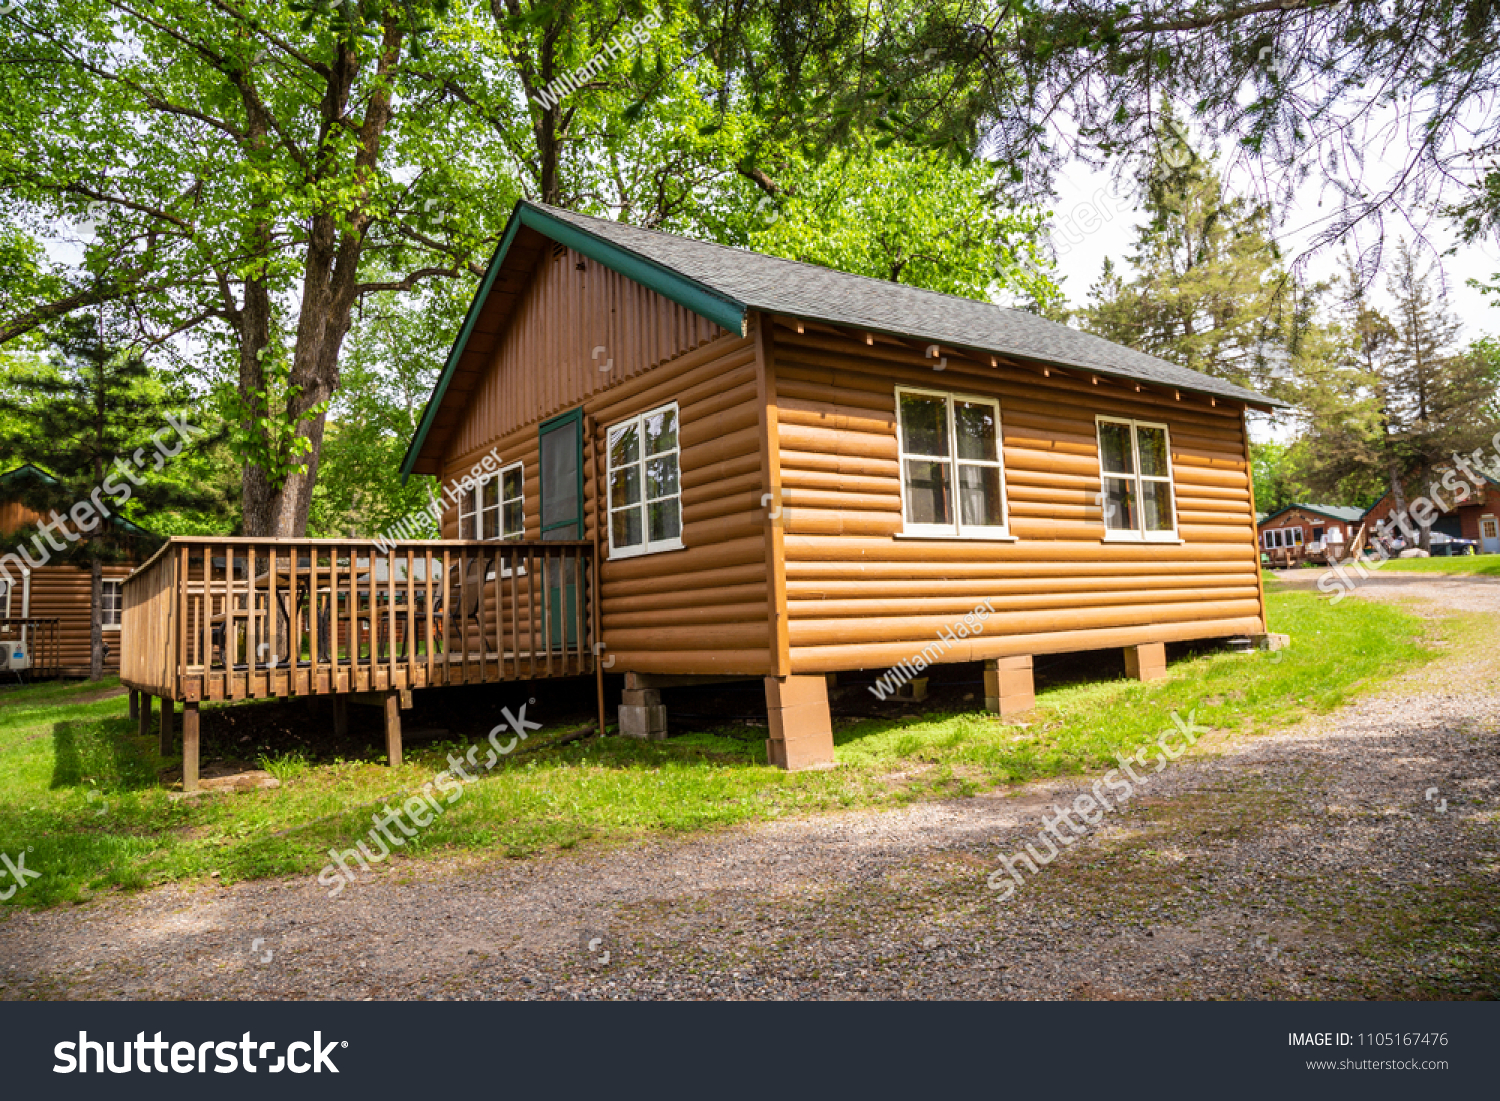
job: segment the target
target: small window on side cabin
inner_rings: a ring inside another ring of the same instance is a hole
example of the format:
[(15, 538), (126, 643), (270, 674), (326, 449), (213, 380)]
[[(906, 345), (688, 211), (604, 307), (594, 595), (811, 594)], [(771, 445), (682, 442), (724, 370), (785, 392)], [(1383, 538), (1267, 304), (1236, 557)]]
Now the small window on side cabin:
[(1164, 425), (1100, 416), (1097, 420), (1102, 491), (1101, 495), (1107, 540), (1175, 541), (1177, 537), (1168, 427)]
[(897, 388), (898, 428), (905, 535), (1007, 538), (1005, 492), (1000, 449), (1001, 432), (999, 402), (988, 398)]
[(608, 428), (607, 437), (607, 480), (609, 499), (609, 546), (612, 559), (683, 547), (682, 534), (678, 408), (674, 402)]
[(104, 629), (119, 629), (122, 623), (123, 601), (123, 582), (116, 580), (103, 580), (102, 589), (101, 623)]
[(500, 473), (499, 480), (502, 511), (501, 520), (501, 538), (510, 539), (524, 537), (524, 468), (522, 463), (518, 462), (503, 469)]
[(494, 474), (484, 476), (475, 489), (462, 491), (459, 500), (459, 538), (471, 540), (517, 539), (524, 537), (524, 468), (522, 463), (516, 462)]

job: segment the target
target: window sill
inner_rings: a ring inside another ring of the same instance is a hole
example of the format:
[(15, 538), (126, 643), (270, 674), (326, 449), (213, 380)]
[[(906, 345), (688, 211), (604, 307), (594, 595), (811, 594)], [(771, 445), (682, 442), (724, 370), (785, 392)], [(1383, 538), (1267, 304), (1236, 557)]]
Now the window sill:
[(101, 630), (107, 632), (117, 632), (122, 630), (122, 625), (118, 624), (111, 625), (105, 624), (107, 625), (101, 625)]
[(625, 560), (687, 549), (680, 539), (671, 543), (665, 543), (649, 547), (635, 548), (620, 550), (611, 549), (605, 561)]
[(1147, 536), (1137, 533), (1122, 533), (1118, 534), (1106, 534), (1100, 541), (1104, 543), (1122, 543), (1166, 545), (1179, 545), (1184, 544), (1185, 540), (1174, 534), (1169, 533), (1158, 535)]
[(1008, 534), (966, 534), (944, 533), (908, 532), (896, 532), (893, 538), (908, 540), (933, 541), (994, 542), (1017, 542), (1019, 537)]

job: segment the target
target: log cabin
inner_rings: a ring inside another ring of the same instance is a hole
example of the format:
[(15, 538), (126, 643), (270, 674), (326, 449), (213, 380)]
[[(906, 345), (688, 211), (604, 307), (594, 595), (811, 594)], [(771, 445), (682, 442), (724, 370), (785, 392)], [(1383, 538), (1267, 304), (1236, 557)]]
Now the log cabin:
[[(1224, 381), (1016, 310), (599, 219), (523, 200), (515, 209), (404, 457), (402, 475), (434, 475), (444, 486), (443, 536), (462, 545), (541, 547), (552, 541), (595, 547), (588, 592), (549, 572), (542, 590), (562, 617), (586, 634), (596, 668), (626, 674), (619, 729), (641, 737), (665, 736), (661, 687), (715, 678), (763, 678), (769, 717), (768, 760), (785, 768), (813, 767), (833, 758), (826, 674), (866, 669), (890, 687), (935, 662), (985, 662), (986, 707), (1005, 716), (1032, 707), (1034, 655), (1122, 647), (1131, 676), (1163, 676), (1165, 643), (1267, 633), (1245, 413), (1281, 403)], [(465, 616), (504, 617), (520, 565), (479, 567), (483, 596)]]
[[(1424, 494), (1435, 506), (1431, 530), (1454, 538), (1474, 541), (1479, 554), (1500, 554), (1500, 479), (1476, 469), (1472, 478), (1461, 479), (1451, 467), (1438, 467), (1433, 484), (1423, 488), (1413, 478), (1407, 496), (1408, 507)], [(1393, 494), (1388, 491), (1363, 516), (1371, 531), (1407, 539), (1412, 546), (1420, 537), (1420, 531), (1409, 516), (1404, 522), (1398, 517)], [(1461, 501), (1455, 487), (1465, 485), (1467, 490)]]
[(1261, 549), (1273, 564), (1292, 566), (1309, 559), (1317, 561), (1341, 560), (1355, 554), (1366, 511), (1355, 507), (1307, 504), (1290, 504), (1258, 520)]
[[(33, 676), (87, 677), (91, 670), (91, 571), (87, 565), (54, 561), (32, 567), (30, 561), (41, 557), (40, 551), (28, 544), (29, 558), (17, 553), (16, 533), (31, 530), (46, 518), (23, 502), (20, 488), (27, 478), (55, 482), (52, 475), (30, 462), (0, 475), (0, 641), (25, 641)], [(134, 562), (111, 562), (103, 565), (103, 602), (104, 666), (106, 674), (119, 671), (124, 581), (134, 568)], [(116, 522), (148, 540), (155, 536), (119, 517)]]

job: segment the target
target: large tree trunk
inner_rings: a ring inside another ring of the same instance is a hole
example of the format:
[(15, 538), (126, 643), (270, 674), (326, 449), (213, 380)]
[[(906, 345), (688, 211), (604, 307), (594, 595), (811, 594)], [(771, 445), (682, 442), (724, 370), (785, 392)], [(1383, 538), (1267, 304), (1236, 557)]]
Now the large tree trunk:
[[(354, 197), (355, 210), (327, 210), (312, 217), (302, 280), (302, 297), (289, 380), (293, 391), (285, 409), (268, 412), (288, 418), (311, 447), (279, 486), (256, 467), (247, 468), (244, 486), (244, 523), (246, 535), (304, 538), (324, 435), (326, 414), (311, 411), (333, 396), (338, 384), (338, 362), (359, 293), (358, 274), (366, 234), (373, 219)], [(392, 117), (390, 89), (384, 78), (399, 59), (402, 36), (393, 19), (386, 20), (379, 69), (381, 79), (367, 104), (360, 132), (354, 168), (362, 186), (373, 182), (383, 137)], [(345, 45), (330, 68), (323, 106), (323, 144), (347, 115), (350, 91), (358, 74), (358, 55)], [(258, 349), (248, 355), (248, 321), (242, 324), (241, 378), (243, 395), (247, 378), (261, 379)], [(247, 313), (251, 302), (247, 285)], [(265, 315), (269, 326), (269, 300)]]
[(96, 553), (91, 560), (90, 641), (90, 680), (97, 681), (102, 679), (104, 664), (102, 618), (102, 561)]

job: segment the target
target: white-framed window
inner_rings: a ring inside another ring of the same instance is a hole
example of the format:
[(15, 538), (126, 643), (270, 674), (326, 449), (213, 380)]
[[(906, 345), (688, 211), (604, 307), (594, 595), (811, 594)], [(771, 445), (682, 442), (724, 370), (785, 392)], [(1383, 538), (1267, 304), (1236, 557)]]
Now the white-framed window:
[(958, 538), (1009, 538), (1001, 447), (1002, 438), (999, 402), (992, 398), (900, 387), (896, 389), (898, 443), (900, 462), (904, 535), (947, 536)]
[(123, 610), (123, 582), (119, 580), (107, 580), (102, 581), (101, 612), (101, 622), (104, 630), (117, 630), (121, 629)]
[(459, 499), (459, 538), (478, 540), (518, 539), (524, 537), (524, 465), (519, 461), (503, 468), (497, 473), (483, 476), (476, 488), (462, 492)]
[(1097, 422), (1103, 510), (1107, 540), (1177, 541), (1177, 536), (1169, 433), (1167, 425), (1099, 415)]
[(1290, 548), (1304, 545), (1304, 530), (1298, 526), (1266, 530), (1263, 534), (1263, 545), (1266, 550)]
[(458, 539), (478, 539), (477, 533), (479, 521), (480, 493), (479, 488), (460, 490), (459, 503), (459, 520)]
[(500, 518), (500, 539), (520, 539), (525, 535), (524, 488), (524, 463), (516, 462), (502, 469), (499, 474)]
[(607, 473), (610, 558), (620, 558), (682, 547), (679, 423), (678, 405), (672, 402), (610, 427), (607, 432)]

